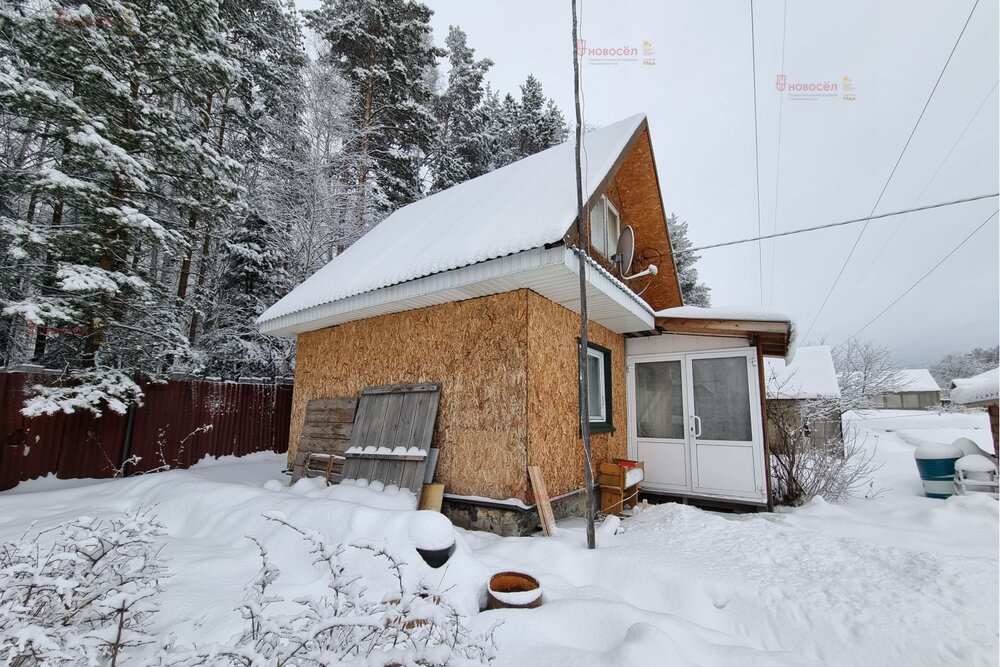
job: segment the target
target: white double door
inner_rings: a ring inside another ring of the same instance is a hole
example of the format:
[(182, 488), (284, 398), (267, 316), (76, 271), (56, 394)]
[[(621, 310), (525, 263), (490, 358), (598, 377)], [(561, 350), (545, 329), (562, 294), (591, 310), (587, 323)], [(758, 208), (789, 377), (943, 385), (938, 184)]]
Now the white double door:
[(713, 497), (759, 503), (766, 503), (765, 469), (759, 389), (755, 348), (637, 357), (629, 360), (629, 397), (630, 407), (629, 446), (631, 456), (645, 462), (644, 488), (682, 495)]

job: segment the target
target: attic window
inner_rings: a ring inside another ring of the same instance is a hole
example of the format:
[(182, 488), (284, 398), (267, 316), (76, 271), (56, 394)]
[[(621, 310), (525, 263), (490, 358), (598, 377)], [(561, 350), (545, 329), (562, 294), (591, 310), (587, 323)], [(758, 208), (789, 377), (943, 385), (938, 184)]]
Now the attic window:
[(620, 217), (618, 212), (603, 194), (590, 211), (590, 239), (591, 247), (603, 256), (609, 258), (615, 253), (620, 235)]

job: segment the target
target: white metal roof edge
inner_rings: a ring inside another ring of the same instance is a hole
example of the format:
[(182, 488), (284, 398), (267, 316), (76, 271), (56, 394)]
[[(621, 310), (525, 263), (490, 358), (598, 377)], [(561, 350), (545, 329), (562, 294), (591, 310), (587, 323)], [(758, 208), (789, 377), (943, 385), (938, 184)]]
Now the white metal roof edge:
[[(537, 248), (400, 283), (283, 315), (258, 324), (262, 333), (283, 337), (292, 337), (298, 334), (384, 314), (399, 312), (524, 288), (533, 289), (532, 278), (536, 274), (540, 279), (553, 270), (567, 269), (578, 277), (578, 264), (573, 250), (562, 245), (549, 249)], [(640, 298), (596, 263), (588, 259), (587, 281), (599, 294), (609, 298), (629, 316), (634, 324), (629, 330), (652, 330), (654, 326), (652, 309)], [(545, 287), (534, 290), (548, 299)], [(602, 318), (595, 317), (594, 321), (603, 325)], [(569, 303), (560, 303), (566, 307), (575, 310)], [(608, 326), (612, 331), (621, 328)]]
[[(629, 297), (643, 310), (651, 316), (655, 314), (654, 309), (624, 283), (616, 278), (605, 268), (584, 252), (584, 258), (588, 266), (587, 279), (593, 282), (595, 277), (599, 276), (619, 291)], [(576, 260), (576, 254), (583, 252), (574, 246), (569, 246), (566, 261), (578, 276), (578, 264)]]

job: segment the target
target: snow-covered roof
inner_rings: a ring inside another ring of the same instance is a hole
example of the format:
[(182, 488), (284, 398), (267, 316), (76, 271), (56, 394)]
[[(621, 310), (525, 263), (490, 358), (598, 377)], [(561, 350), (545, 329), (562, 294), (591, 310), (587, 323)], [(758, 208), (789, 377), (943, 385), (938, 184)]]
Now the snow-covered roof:
[(662, 310), (655, 313), (655, 317), (662, 317), (692, 319), (709, 319), (745, 321), (780, 322), (791, 323), (792, 319), (788, 314), (777, 310), (769, 310), (749, 308), (735, 306), (715, 307), (681, 306)]
[(898, 390), (891, 393), (908, 392), (939, 392), (941, 389), (930, 373), (927, 369), (903, 369), (898, 372), (898, 376), (900, 381)]
[(765, 372), (767, 399), (801, 399), (840, 398), (840, 392), (830, 346), (807, 346), (798, 348), (791, 364), (780, 358), (765, 358)]
[(791, 316), (781, 310), (734, 306), (713, 307), (681, 306), (661, 310), (654, 313), (655, 317), (680, 320), (699, 320), (744, 323), (764, 323), (787, 324), (787, 328), (781, 336), (780, 350), (773, 345), (764, 346), (764, 354), (770, 356), (774, 355), (783, 356), (787, 362), (791, 362), (796, 352), (796, 329)]
[(952, 388), (949, 396), (953, 404), (967, 405), (997, 402), (1000, 398), (1000, 368), (996, 368), (970, 378), (957, 378), (952, 380)]
[[(561, 241), (577, 217), (577, 203), (573, 141), (569, 141), (400, 208), (263, 313), (257, 320), (265, 333), (273, 329), (267, 323), (287, 315), (412, 280), (536, 248)], [(587, 165), (584, 197), (593, 195), (645, 122), (645, 115), (639, 114), (584, 135)]]

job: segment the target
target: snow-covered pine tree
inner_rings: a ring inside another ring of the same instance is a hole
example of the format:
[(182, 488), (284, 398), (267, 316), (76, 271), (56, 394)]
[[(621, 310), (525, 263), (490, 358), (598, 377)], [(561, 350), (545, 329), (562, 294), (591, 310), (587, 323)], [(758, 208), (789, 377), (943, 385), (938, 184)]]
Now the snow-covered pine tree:
[[(237, 75), (232, 77), (224, 88), (207, 92), (204, 98), (202, 114), (205, 120), (206, 134), (219, 153), (243, 167), (239, 184), (245, 194), (244, 200), (254, 200), (254, 193), (261, 189), (258, 182), (261, 165), (269, 159), (269, 130), (298, 133), (298, 119), (282, 109), (288, 107), (297, 108), (301, 94), (301, 69), (305, 61), (301, 33), (293, 7), (281, 0), (220, 0), (219, 17), (225, 51), (236, 65)], [(234, 208), (227, 217), (205, 217), (195, 210), (190, 213), (188, 221), (190, 244), (178, 277), (178, 302), (189, 311), (188, 340), (194, 345), (201, 332), (202, 314), (210, 313), (219, 293), (214, 287), (223, 265), (213, 244), (219, 238), (224, 239), (245, 215), (243, 208)]]
[[(226, 86), (234, 71), (221, 43), (217, 7), (213, 2), (189, 3), (165, 0), (152, 7), (139, 3), (96, 0), (85, 5), (59, 1), (29, 12), (23, 5), (7, 9), (2, 17), (6, 46), (0, 90), (1, 112), (43, 123), (51, 148), (26, 160), (15, 178), (8, 169), (1, 180), (12, 187), (5, 194), (4, 240), (16, 248), (24, 281), (19, 299), (4, 295), (4, 314), (37, 325), (36, 362), (68, 369), (66, 384), (41, 390), (25, 407), (26, 414), (83, 409), (124, 411), (127, 403), (141, 399), (141, 390), (131, 378), (134, 370), (156, 377), (171, 361), (187, 354), (187, 339), (148, 258), (182, 252), (186, 244), (178, 231), (192, 210), (210, 217), (227, 213), (235, 200), (234, 166), (204, 140), (204, 119), (195, 110), (207, 92)], [(37, 144), (30, 123), (19, 131), (24, 142)]]
[(521, 100), (517, 107), (516, 122), (517, 159), (523, 158), (563, 142), (569, 134), (563, 115), (552, 100), (545, 97), (541, 82), (533, 75), (529, 75), (521, 88)]
[(507, 94), (501, 98), (499, 92), (493, 90), (487, 85), (482, 106), (485, 123), (483, 138), (486, 145), (486, 156), (488, 163), (488, 171), (507, 165), (518, 159), (516, 135), (517, 113), (517, 102), (512, 95)]
[(324, 0), (321, 9), (307, 13), (308, 24), (324, 39), (329, 50), (326, 56), (350, 85), (349, 115), (354, 133), (344, 137), (344, 154), (351, 154), (350, 175), (356, 188), (356, 207), (349, 219), (358, 237), (387, 212), (420, 198), (424, 194), (421, 173), (423, 157), (433, 144), (436, 126), (431, 108), (432, 94), (427, 73), (436, 66), (436, 58), (444, 54), (431, 43), (430, 9), (422, 3), (404, 0)]
[(698, 272), (695, 265), (700, 256), (694, 253), (677, 254), (677, 251), (683, 251), (691, 248), (692, 244), (687, 235), (688, 223), (680, 221), (676, 214), (671, 214), (668, 218), (668, 231), (674, 254), (674, 260), (679, 280), (684, 304), (705, 307), (711, 306), (710, 288), (699, 281)]
[[(228, 93), (227, 139), (222, 147), (229, 157), (244, 164), (240, 185), (246, 193), (247, 213), (231, 217), (217, 232), (206, 236), (198, 274), (198, 306), (192, 314), (190, 337), (193, 344), (196, 340), (207, 372), (225, 377), (281, 375), (288, 371), (291, 346), (288, 341), (261, 336), (255, 324), (256, 317), (289, 289), (287, 269), (291, 228), (305, 206), (307, 196), (297, 172), (305, 157), (306, 143), (302, 135), (303, 69), (307, 61), (294, 9), (280, 0), (251, 0), (223, 3), (222, 14), (233, 56), (240, 65), (241, 74)], [(204, 333), (198, 327), (202, 311), (205, 315)], [(206, 242), (217, 239), (214, 249)]]
[(486, 137), (487, 115), (483, 108), (485, 75), (493, 63), (488, 59), (475, 60), (475, 50), (468, 46), (466, 34), (458, 27), (450, 26), (446, 42), (449, 65), (447, 89), (438, 97), (435, 107), (435, 113), (439, 126), (432, 162), (434, 175), (432, 190), (441, 190), (483, 174), (489, 171), (489, 143)]
[(285, 246), (280, 242), (288, 236), (280, 219), (263, 217), (259, 210), (253, 209), (225, 241), (220, 258), (221, 276), (217, 286), (218, 298), (204, 340), (206, 369), (210, 374), (230, 379), (242, 377), (272, 377), (284, 375), (290, 370), (293, 350), (291, 340), (261, 335), (255, 324), (256, 318), (288, 289), (287, 274), (283, 267), (286, 258)]
[(554, 146), (566, 141), (569, 132), (565, 117), (554, 101), (550, 97), (546, 104), (545, 110), (542, 117), (540, 137), (542, 145), (546, 148)]

